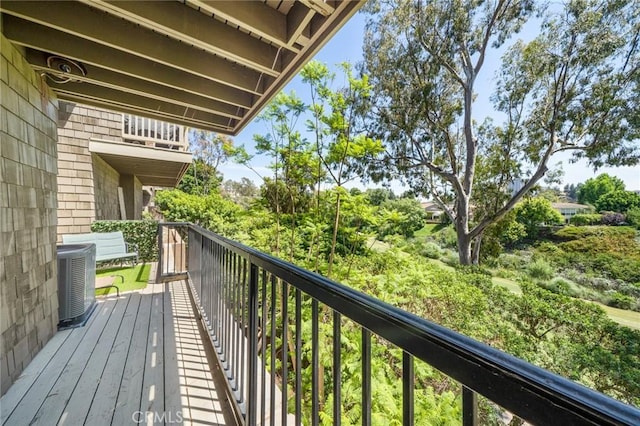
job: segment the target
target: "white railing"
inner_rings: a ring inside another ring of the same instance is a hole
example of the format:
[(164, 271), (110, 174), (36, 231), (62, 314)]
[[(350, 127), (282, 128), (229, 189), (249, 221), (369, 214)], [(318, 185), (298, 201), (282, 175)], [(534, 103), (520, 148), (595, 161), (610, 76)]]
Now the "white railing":
[(122, 114), (122, 135), (125, 142), (130, 142), (142, 144), (158, 148), (165, 148), (183, 151), (187, 151), (188, 143), (186, 133), (186, 127), (153, 119), (141, 117), (129, 114)]

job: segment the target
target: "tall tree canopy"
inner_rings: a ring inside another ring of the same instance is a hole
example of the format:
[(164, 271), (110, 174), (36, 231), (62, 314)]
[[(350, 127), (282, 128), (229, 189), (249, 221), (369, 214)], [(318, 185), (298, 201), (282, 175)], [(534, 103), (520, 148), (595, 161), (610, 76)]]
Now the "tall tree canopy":
[[(417, 191), (429, 195), (440, 204), (456, 227), (460, 262), (464, 264), (477, 263), (483, 233), (510, 210), (547, 172), (550, 159), (560, 151), (572, 151), (575, 158), (586, 158), (594, 166), (635, 164), (639, 161), (640, 95), (640, 56), (639, 51), (640, 3), (617, 0), (568, 0), (543, 10), (533, 0), (432, 0), (377, 0), (367, 6), (370, 15), (365, 36), (363, 71), (369, 73), (375, 102), (372, 114), (376, 134), (386, 141), (386, 152), (370, 165), (370, 171), (374, 178), (401, 176)], [(478, 111), (476, 97), (488, 56), (496, 57), (504, 51), (491, 100), (498, 114), (494, 120), (483, 118), (488, 111)], [(514, 40), (526, 21), (539, 18), (540, 33), (531, 41)], [(525, 185), (513, 195), (506, 188), (516, 178), (525, 179)]]
[(587, 179), (577, 192), (578, 201), (581, 203), (595, 205), (599, 198), (608, 193), (614, 191), (625, 191), (625, 185), (623, 181), (615, 176), (611, 176), (605, 173), (603, 173), (594, 178)]

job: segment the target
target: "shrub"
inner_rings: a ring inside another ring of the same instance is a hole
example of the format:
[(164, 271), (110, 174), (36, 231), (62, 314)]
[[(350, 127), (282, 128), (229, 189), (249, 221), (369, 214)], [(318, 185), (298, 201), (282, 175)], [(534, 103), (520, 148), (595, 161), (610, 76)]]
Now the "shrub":
[(448, 265), (453, 266), (457, 266), (461, 263), (459, 263), (459, 258), (458, 254), (448, 253), (441, 258), (442, 262)]
[(619, 226), (625, 224), (625, 215), (621, 213), (613, 212), (603, 212), (602, 217), (602, 224), (612, 226)]
[(440, 246), (451, 248), (457, 248), (457, 234), (455, 230), (452, 226), (448, 226), (433, 234), (433, 238), (434, 238), (436, 242), (440, 243)]
[(91, 232), (109, 232), (122, 231), (125, 241), (138, 245), (138, 249), (139, 259), (145, 262), (156, 261), (158, 256), (157, 237), (157, 232), (158, 222), (150, 220), (128, 220), (124, 221), (120, 220), (106, 221), (95, 221), (91, 226)]
[(548, 280), (552, 278), (554, 274), (554, 269), (546, 260), (542, 259), (538, 259), (533, 262), (529, 264), (527, 268), (527, 272), (531, 278), (541, 280)]
[(568, 281), (561, 277), (557, 277), (549, 282), (549, 286), (546, 288), (557, 294), (567, 295), (571, 295), (571, 286)]
[(442, 251), (439, 246), (435, 243), (431, 242), (427, 242), (423, 247), (421, 251), (421, 254), (426, 257), (433, 259), (439, 259), (442, 254)]
[(629, 296), (623, 294), (619, 292), (616, 292), (611, 295), (611, 298), (608, 305), (614, 307), (621, 309), (631, 309), (634, 302), (633, 298)]
[(503, 253), (498, 257), (497, 261), (497, 265), (503, 268), (516, 270), (522, 268), (524, 263), (522, 258), (520, 256), (513, 254)]
[(629, 225), (634, 227), (639, 230), (640, 230), (640, 207), (633, 207), (626, 211), (626, 221)]
[(594, 237), (629, 238), (633, 239), (637, 233), (632, 227), (623, 227), (613, 228), (605, 226), (591, 226), (585, 227), (567, 226), (553, 233), (553, 239), (560, 241), (568, 241), (582, 239), (588, 237)]
[(602, 214), (577, 214), (570, 218), (569, 223), (576, 226), (582, 226), (597, 225), (601, 223), (602, 219)]

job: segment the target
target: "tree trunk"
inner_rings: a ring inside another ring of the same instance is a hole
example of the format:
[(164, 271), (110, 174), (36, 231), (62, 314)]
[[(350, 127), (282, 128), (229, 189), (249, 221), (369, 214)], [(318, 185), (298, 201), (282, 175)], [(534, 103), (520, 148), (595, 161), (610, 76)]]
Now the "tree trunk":
[(340, 212), (341, 198), (341, 194), (338, 189), (336, 203), (336, 209), (334, 221), (334, 225), (329, 259), (328, 272), (327, 274), (329, 278), (331, 277), (336, 245), (337, 241), (337, 235), (339, 224)]
[(479, 259), (482, 240), (482, 234), (481, 234), (475, 238), (473, 242), (472, 249), (472, 264), (474, 265), (478, 265), (479, 263)]
[(469, 234), (468, 224), (469, 222), (469, 204), (468, 199), (462, 194), (458, 193), (457, 206), (457, 210), (454, 224), (456, 229), (457, 237), (459, 260), (461, 265), (473, 265), (472, 243), (473, 239)]
[(462, 231), (457, 229), (457, 241), (458, 247), (459, 261), (461, 265), (472, 265), (473, 260), (472, 255), (472, 239), (464, 232), (460, 232)]

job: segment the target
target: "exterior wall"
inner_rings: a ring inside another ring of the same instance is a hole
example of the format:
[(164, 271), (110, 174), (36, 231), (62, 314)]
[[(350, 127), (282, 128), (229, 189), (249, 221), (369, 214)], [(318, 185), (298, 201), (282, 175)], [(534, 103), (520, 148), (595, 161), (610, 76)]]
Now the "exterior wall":
[(116, 220), (120, 219), (119, 203), (118, 196), (118, 189), (120, 177), (119, 173), (97, 155), (93, 154), (93, 171), (95, 179), (94, 193), (95, 195), (95, 220)]
[(120, 185), (123, 189), (123, 193), (125, 201), (126, 219), (131, 220), (138, 220), (142, 218), (142, 212), (143, 206), (142, 201), (143, 195), (141, 182), (135, 175), (122, 175), (120, 178)]
[(58, 319), (56, 246), (56, 151), (58, 102), (44, 81), (30, 68), (22, 53), (1, 35), (0, 56), (1, 103), (0, 120), (0, 254), (0, 384), (2, 395), (29, 363), (33, 357), (56, 332)]
[(58, 208), (59, 220), (57, 234), (58, 242), (62, 241), (62, 234), (90, 232), (90, 226), (93, 221), (105, 219), (119, 219), (117, 188), (120, 174), (100, 158), (90, 153), (88, 147), (90, 138), (118, 141), (122, 141), (122, 123), (120, 114), (73, 103), (61, 101), (58, 120), (59, 150), (58, 164), (59, 174)]

